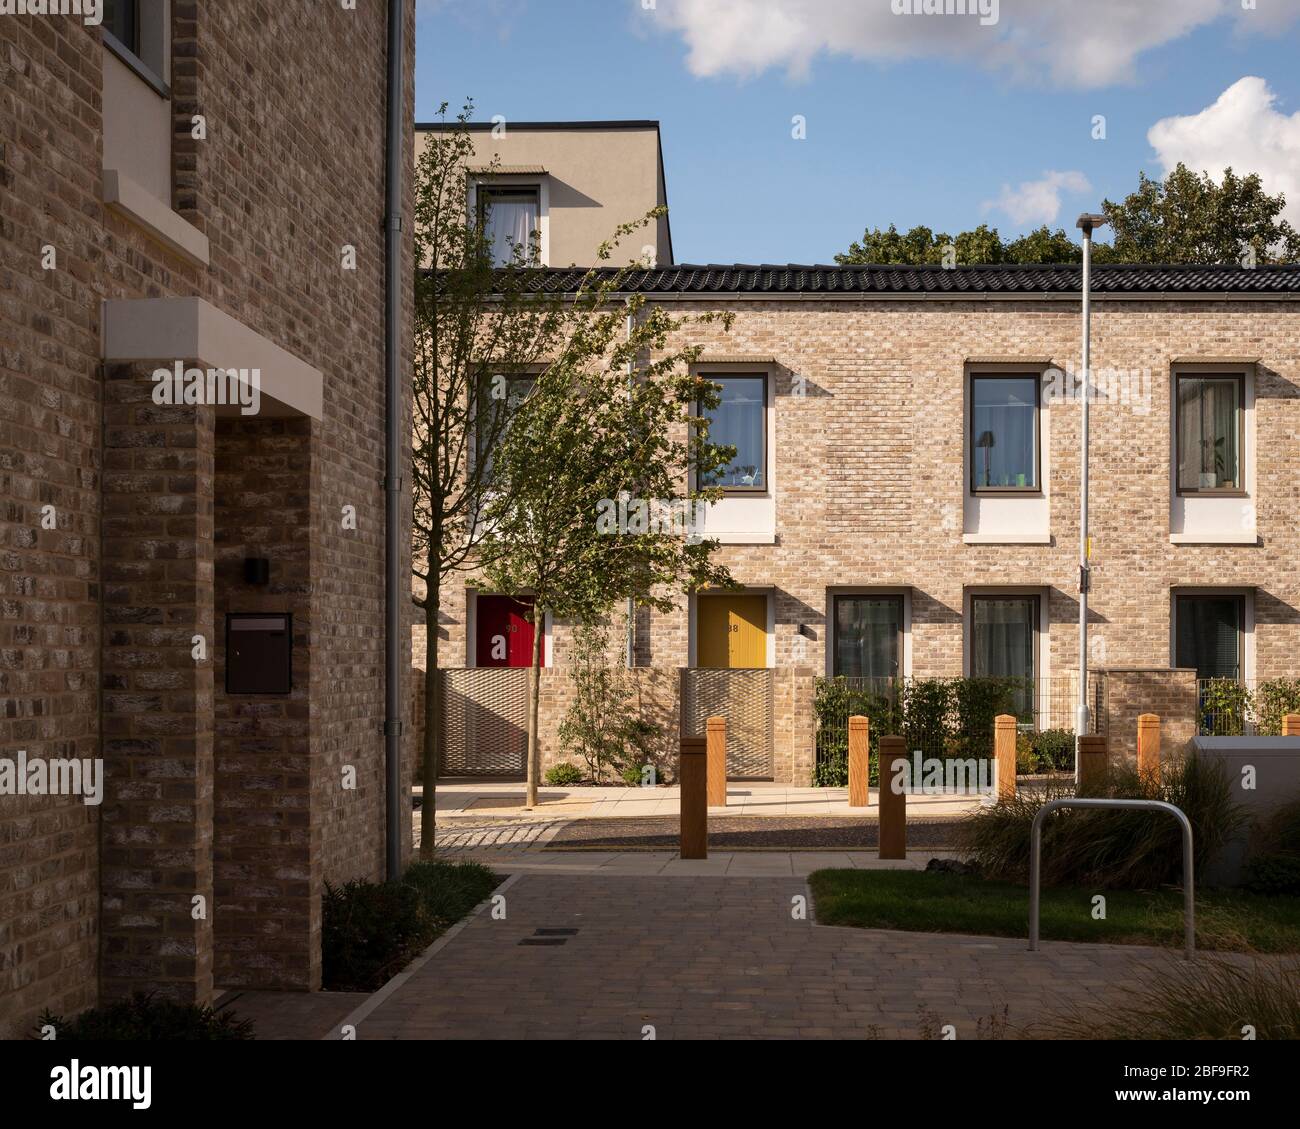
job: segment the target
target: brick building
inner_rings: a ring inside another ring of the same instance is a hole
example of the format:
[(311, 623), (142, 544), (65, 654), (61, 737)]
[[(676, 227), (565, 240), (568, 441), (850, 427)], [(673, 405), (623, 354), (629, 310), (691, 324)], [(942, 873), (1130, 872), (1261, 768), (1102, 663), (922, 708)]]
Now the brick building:
[[(704, 345), (699, 372), (722, 384), (724, 404), (713, 416), (713, 438), (739, 451), (701, 528), (745, 590), (690, 598), (671, 616), (639, 614), (632, 658), (644, 711), (665, 728), (664, 761), (670, 764), (677, 731), (698, 731), (710, 711), (726, 712), (744, 732), (732, 775), (807, 784), (814, 759), (813, 679), (832, 675), (879, 680), (996, 675), (1025, 680), (1025, 714), (1042, 727), (1074, 728), (1078, 688), (1080, 267), (957, 268), (663, 265), (630, 273), (626, 287), (680, 315), (726, 310), (735, 324), (688, 330), (677, 344)], [(1099, 715), (1113, 707), (1116, 747), (1129, 749), (1136, 712), (1175, 702), (1174, 744), (1184, 743), (1195, 720), (1197, 677), (1253, 682), (1300, 675), (1300, 593), (1294, 511), (1300, 487), (1300, 268), (1114, 267), (1096, 269), (1093, 339), (1091, 670), (1090, 697)], [(516, 775), (522, 771), (524, 681), (508, 668), (528, 662), (527, 595), (479, 591), (470, 579), (444, 591), (440, 663), (462, 671), (448, 675), (445, 773)], [(542, 704), (543, 764), (567, 758), (555, 732), (572, 693), (565, 667), (570, 625), (547, 623)], [(536, 276), (539, 288), (573, 290), (584, 272), (552, 264)], [(531, 139), (528, 158), (544, 171), (546, 158)], [(633, 213), (606, 197), (611, 219)], [(508, 139), (495, 152), (510, 162)]]
[[(25, 1036), (43, 1007), (66, 1013), (139, 987), (202, 1002), (224, 987), (318, 988), (323, 882), (384, 877), (385, 117), (386, 5), (125, 0), (106, 5), (102, 27), (73, 15), (0, 17), (0, 756), (35, 763), (103, 758), (102, 805), (75, 795), (0, 795), (0, 1037)], [(408, 57), (402, 121), (414, 118)], [(169, 390), (153, 374), (180, 366), (181, 380)], [(405, 2), (406, 46), (413, 45), (414, 0)], [(402, 341), (411, 340), (409, 290), (404, 294)]]

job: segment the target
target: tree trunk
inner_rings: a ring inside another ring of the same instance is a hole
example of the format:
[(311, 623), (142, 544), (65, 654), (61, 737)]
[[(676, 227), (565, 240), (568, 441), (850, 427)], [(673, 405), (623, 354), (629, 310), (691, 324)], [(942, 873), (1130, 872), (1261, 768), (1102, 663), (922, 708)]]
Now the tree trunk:
[(435, 853), (435, 816), (437, 757), (440, 720), (438, 706), (438, 631), (439, 601), (431, 585), (425, 607), (426, 633), (424, 692), (423, 781), (420, 858), (425, 861), (432, 861)]
[(527, 775), (525, 808), (531, 809), (536, 807), (538, 802), (538, 785), (540, 774), (539, 712), (540, 692), (540, 674), (545, 616), (542, 609), (535, 605), (534, 612), (535, 617), (532, 662), (530, 672), (530, 695), (527, 750)]

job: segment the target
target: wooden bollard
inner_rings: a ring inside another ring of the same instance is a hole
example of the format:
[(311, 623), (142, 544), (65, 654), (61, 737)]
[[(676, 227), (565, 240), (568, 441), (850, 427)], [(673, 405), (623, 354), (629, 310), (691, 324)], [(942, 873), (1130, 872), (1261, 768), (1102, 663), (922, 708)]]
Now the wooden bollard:
[(709, 807), (725, 807), (727, 803), (726, 744), (727, 723), (724, 717), (710, 717), (707, 721), (707, 802)]
[(707, 759), (705, 738), (681, 737), (678, 775), (680, 791), (680, 858), (685, 859), (707, 859)]
[(869, 720), (864, 716), (850, 716), (848, 723), (848, 768), (849, 808), (864, 808), (869, 806)]
[(1137, 756), (1139, 777), (1145, 780), (1149, 779), (1158, 785), (1160, 778), (1161, 734), (1161, 718), (1157, 715), (1148, 713), (1139, 716), (1137, 724)]
[(883, 860), (906, 860), (906, 792), (895, 789), (895, 763), (901, 761), (910, 768), (904, 739), (900, 737), (882, 736), (879, 740), (879, 844), (878, 857)]
[(999, 801), (1015, 799), (1017, 790), (1016, 773), (1017, 775), (1016, 752), (1018, 732), (1018, 724), (1016, 716), (1003, 714), (996, 717), (994, 721), (994, 749), (997, 778), (997, 794)]
[(1078, 737), (1078, 794), (1082, 796), (1096, 796), (1105, 791), (1108, 777), (1108, 754), (1107, 739), (1105, 735), (1089, 734)]
[(1300, 737), (1300, 714), (1288, 714), (1284, 716), (1282, 726), (1282, 735), (1292, 737)]

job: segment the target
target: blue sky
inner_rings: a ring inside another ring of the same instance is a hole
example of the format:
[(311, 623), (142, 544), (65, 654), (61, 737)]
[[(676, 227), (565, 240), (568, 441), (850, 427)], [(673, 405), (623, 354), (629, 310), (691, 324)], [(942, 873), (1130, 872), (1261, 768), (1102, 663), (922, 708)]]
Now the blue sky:
[[(980, 15), (896, 13), (911, 0), (652, 0), (648, 11), (641, 0), (418, 0), (416, 119), (430, 119), (441, 102), (474, 97), (479, 119), (542, 120), (648, 118), (661, 120), (676, 257), (681, 262), (827, 262), (870, 226), (923, 224), (953, 233), (987, 221), (1008, 236), (1047, 223), (1072, 229), (1076, 214), (1134, 189), (1139, 168), (1158, 176), (1179, 159), (1200, 167), (1260, 172), (1269, 190), (1287, 192), (1291, 223), (1300, 225), (1300, 0), (999, 0), (996, 22), (981, 23)], [(794, 115), (806, 118), (807, 139), (792, 138)], [(1105, 140), (1093, 140), (1095, 115), (1105, 115)]]

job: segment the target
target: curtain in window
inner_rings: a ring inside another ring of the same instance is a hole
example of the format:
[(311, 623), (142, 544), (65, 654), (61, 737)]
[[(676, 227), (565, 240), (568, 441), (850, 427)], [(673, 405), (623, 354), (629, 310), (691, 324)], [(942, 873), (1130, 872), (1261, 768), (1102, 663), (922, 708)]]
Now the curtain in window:
[(1180, 378), (1178, 383), (1179, 437), (1179, 488), (1185, 491), (1208, 489), (1240, 489), (1239, 465), (1240, 403), (1241, 384), (1236, 379)]
[(862, 597), (836, 597), (836, 641), (834, 673), (838, 676), (887, 679), (895, 679), (901, 675), (900, 643), (902, 628), (902, 599), (897, 597)]
[(1240, 652), (1244, 613), (1243, 601), (1238, 597), (1179, 597), (1177, 604), (1177, 666), (1197, 669), (1199, 679), (1239, 679), (1242, 673)]
[(1034, 641), (1038, 615), (1038, 600), (1033, 597), (987, 598), (975, 598), (972, 602), (972, 653), (971, 672), (974, 677), (1013, 677), (1031, 679), (1035, 677)]
[(709, 376), (709, 380), (722, 386), (720, 405), (708, 413), (711, 423), (708, 440), (711, 445), (736, 448), (736, 455), (731, 465), (716, 472), (709, 484), (735, 488), (765, 488), (766, 434), (765, 407), (765, 377), (723, 377)]
[(525, 258), (530, 258), (535, 247), (534, 233), (539, 228), (539, 207), (536, 197), (522, 194), (490, 193), (486, 199), (487, 208), (485, 234), (489, 244), (494, 264), (505, 265), (513, 261), (517, 247), (522, 247)]
[(1026, 378), (977, 378), (973, 381), (971, 450), (973, 461), (973, 482), (976, 488), (1032, 488), (1037, 486), (1037, 447), (1038, 377)]

